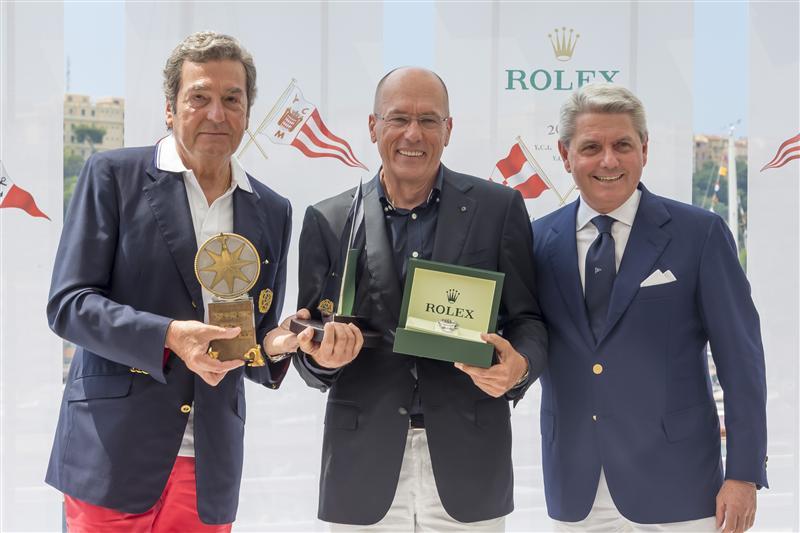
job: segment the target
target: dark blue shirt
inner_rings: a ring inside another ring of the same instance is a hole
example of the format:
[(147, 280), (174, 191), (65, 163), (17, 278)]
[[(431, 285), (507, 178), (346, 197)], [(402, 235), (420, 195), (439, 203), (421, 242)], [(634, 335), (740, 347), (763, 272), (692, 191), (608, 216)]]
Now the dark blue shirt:
[[(443, 167), (440, 165), (433, 187), (426, 200), (417, 206), (409, 210), (395, 207), (386, 196), (381, 181), (378, 181), (378, 193), (385, 217), (387, 235), (392, 251), (395, 268), (401, 287), (405, 286), (408, 258), (417, 258), (430, 260), (432, 256), (443, 178)], [(422, 400), (417, 383), (415, 387), (409, 412), (418, 424), (425, 424), (422, 420)], [(416, 360), (411, 368), (411, 372), (415, 379), (418, 379)]]
[(379, 197), (385, 216), (387, 236), (392, 250), (395, 267), (401, 287), (404, 287), (408, 258), (431, 259), (438, 216), (438, 209), (443, 179), (443, 169), (440, 165), (433, 188), (425, 201), (411, 209), (404, 209), (395, 207), (386, 196), (381, 181), (377, 181)]

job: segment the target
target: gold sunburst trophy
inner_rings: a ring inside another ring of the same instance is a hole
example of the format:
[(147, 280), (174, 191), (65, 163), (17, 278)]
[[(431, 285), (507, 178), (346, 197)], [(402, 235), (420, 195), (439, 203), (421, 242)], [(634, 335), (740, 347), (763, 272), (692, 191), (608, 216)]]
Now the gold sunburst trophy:
[(260, 272), (260, 260), (257, 250), (251, 242), (243, 236), (233, 233), (221, 233), (210, 238), (201, 245), (195, 257), (195, 273), (198, 280), (204, 288), (213, 294), (212, 300), (208, 306), (209, 324), (225, 327), (240, 327), (242, 332), (234, 339), (219, 339), (211, 341), (209, 349), (210, 356), (223, 361), (230, 360), (246, 360), (249, 366), (264, 366), (265, 362), (260, 345), (256, 338), (253, 299), (246, 294), (257, 282)]

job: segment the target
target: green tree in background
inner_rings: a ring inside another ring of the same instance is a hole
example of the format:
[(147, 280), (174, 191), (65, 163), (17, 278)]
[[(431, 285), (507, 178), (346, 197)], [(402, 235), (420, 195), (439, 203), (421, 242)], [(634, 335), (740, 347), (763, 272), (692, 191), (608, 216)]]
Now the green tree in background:
[(64, 207), (63, 211), (65, 216), (80, 173), (85, 162), (83, 158), (78, 154), (64, 152), (63, 172), (64, 184), (63, 203)]
[(106, 131), (105, 129), (87, 125), (81, 125), (74, 128), (73, 132), (77, 141), (80, 143), (86, 142), (90, 145), (91, 153), (95, 153), (97, 151), (95, 147), (97, 145), (102, 144)]
[[(701, 168), (693, 174), (693, 181), (692, 204), (707, 209), (711, 209), (727, 221), (728, 213), (728, 176), (719, 176), (719, 189), (716, 193), (716, 200), (714, 200), (714, 186), (718, 177), (719, 165), (711, 161), (706, 161)], [(737, 157), (736, 163), (737, 173), (737, 188), (739, 207), (738, 228), (739, 256), (742, 266), (746, 268), (746, 251), (747, 213), (748, 162), (746, 157)]]

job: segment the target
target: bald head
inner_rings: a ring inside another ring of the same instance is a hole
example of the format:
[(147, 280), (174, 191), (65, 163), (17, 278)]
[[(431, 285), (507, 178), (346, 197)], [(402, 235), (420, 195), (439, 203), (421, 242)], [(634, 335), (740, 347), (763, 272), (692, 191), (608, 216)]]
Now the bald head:
[(449, 98), (447, 88), (443, 80), (437, 74), (430, 70), (418, 67), (399, 67), (388, 72), (378, 83), (375, 93), (373, 113), (377, 114), (381, 114), (385, 112), (386, 99), (384, 93), (393, 89), (402, 88), (408, 84), (429, 83), (433, 83), (439, 86), (437, 90), (441, 93), (442, 104), (445, 115), (449, 115)]
[(404, 67), (388, 73), (377, 86), (373, 113), (368, 120), (371, 139), (377, 146), (382, 162), (382, 178), (387, 188), (396, 191), (405, 186), (409, 196), (400, 203), (411, 208), (417, 205), (416, 196), (430, 190), (433, 186), (444, 148), (448, 145), (454, 121), (449, 115), (447, 91), (443, 82), (435, 73), (422, 68)]

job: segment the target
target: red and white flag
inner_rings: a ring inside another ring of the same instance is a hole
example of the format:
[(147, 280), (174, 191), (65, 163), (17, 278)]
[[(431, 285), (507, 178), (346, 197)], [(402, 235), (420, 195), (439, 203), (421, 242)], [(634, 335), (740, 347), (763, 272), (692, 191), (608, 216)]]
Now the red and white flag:
[(545, 175), (543, 171), (535, 160), (530, 160), (525, 156), (518, 141), (512, 147), (507, 157), (498, 161), (489, 179), (493, 182), (497, 182), (520, 191), (523, 197), (527, 199), (537, 198), (545, 190), (549, 188), (544, 179)]
[(18, 208), (23, 210), (33, 217), (39, 217), (51, 220), (46, 214), (39, 210), (32, 195), (27, 191), (12, 182), (6, 171), (5, 167), (0, 160), (0, 208)]
[(762, 167), (761, 171), (770, 168), (778, 168), (783, 166), (792, 160), (800, 158), (800, 133), (798, 135), (787, 140), (781, 144), (774, 158), (763, 167)]
[(325, 157), (332, 157), (351, 167), (359, 167), (367, 171), (367, 167), (356, 158), (348, 142), (332, 133), (323, 122), (316, 106), (304, 99), (303, 94), (294, 79), (276, 106), (274, 114), (259, 128), (257, 132), (268, 137), (273, 143), (294, 146), (307, 156), (312, 158)]

